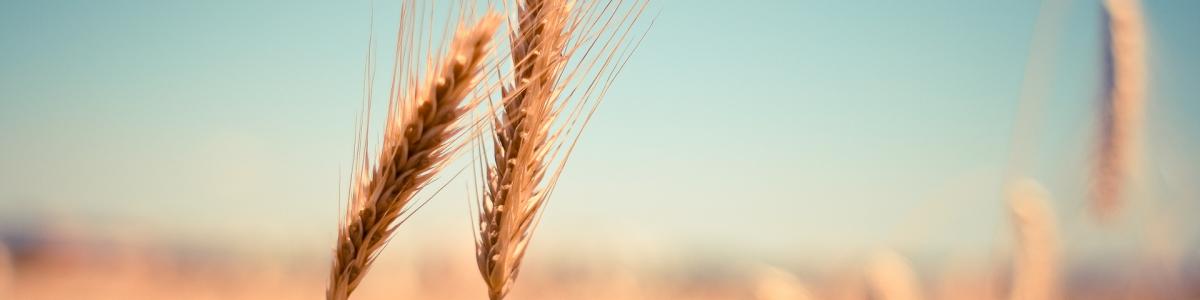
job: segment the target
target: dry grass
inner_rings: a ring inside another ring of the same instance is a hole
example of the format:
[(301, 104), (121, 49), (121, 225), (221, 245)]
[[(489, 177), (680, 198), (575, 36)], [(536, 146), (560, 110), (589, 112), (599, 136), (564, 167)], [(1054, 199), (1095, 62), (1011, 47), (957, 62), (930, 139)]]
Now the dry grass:
[(1108, 74), (1110, 78), (1108, 94), (1102, 104), (1101, 131), (1094, 177), (1092, 211), (1103, 220), (1116, 214), (1120, 206), (1125, 187), (1136, 171), (1139, 140), (1145, 103), (1146, 79), (1145, 42), (1145, 32), (1139, 0), (1108, 0), (1107, 3), (1110, 57)]
[(498, 16), (488, 15), (473, 25), (459, 29), (448, 53), (430, 69), (430, 77), (414, 90), (403, 96), (394, 96), (389, 101), (391, 108), (382, 143), (382, 150), (372, 167), (363, 166), (355, 178), (346, 219), (340, 229), (326, 295), (327, 299), (347, 299), (364, 277), (375, 257), (402, 221), (401, 216), (409, 212), (409, 205), (415, 194), (427, 184), (452, 155), (454, 139), (461, 133), (461, 123), (470, 107), (464, 104), (468, 95), (479, 81), (480, 74), (490, 50), (490, 42), (500, 21)]
[(1037, 182), (1029, 179), (1021, 179), (1009, 187), (1009, 206), (1015, 233), (1013, 276), (1010, 299), (1035, 300), (1059, 299), (1058, 287), (1059, 275), (1059, 242), (1053, 210), (1050, 208), (1048, 194)]

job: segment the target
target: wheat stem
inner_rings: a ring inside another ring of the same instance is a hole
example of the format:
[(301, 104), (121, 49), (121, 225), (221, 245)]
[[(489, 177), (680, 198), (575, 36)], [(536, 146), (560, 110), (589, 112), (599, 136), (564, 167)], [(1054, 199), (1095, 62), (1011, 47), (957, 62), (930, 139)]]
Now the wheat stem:
[(1058, 299), (1059, 240), (1053, 211), (1050, 207), (1048, 194), (1035, 180), (1023, 179), (1014, 182), (1009, 191), (1009, 207), (1015, 233), (1013, 276), (1010, 299), (1035, 300)]

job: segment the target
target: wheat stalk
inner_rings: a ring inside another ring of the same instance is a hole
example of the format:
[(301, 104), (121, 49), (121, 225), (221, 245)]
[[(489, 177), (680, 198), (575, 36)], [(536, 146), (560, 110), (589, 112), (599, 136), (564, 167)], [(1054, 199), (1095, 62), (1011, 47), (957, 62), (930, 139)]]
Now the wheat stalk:
[[(506, 296), (516, 278), (537, 222), (567, 159), (588, 119), (616, 74), (628, 59), (629, 52), (618, 55), (618, 50), (626, 43), (629, 30), (646, 5), (625, 7), (624, 14), (620, 2), (591, 1), (584, 7), (575, 7), (575, 1), (549, 0), (521, 0), (516, 5), (515, 20), (509, 20), (512, 76), (501, 80), (509, 82), (501, 90), (502, 100), (490, 113), (493, 128), (491, 161), (484, 161), (486, 174), (479, 174), (485, 183), (478, 193), (480, 197), (476, 237), (476, 260), (490, 299), (499, 300)], [(585, 50), (579, 55), (573, 55), (580, 49)]]
[(918, 279), (907, 260), (896, 252), (888, 250), (878, 250), (871, 258), (866, 272), (868, 285), (876, 299), (895, 300), (922, 300), (922, 294)]
[(763, 300), (807, 300), (816, 299), (801, 279), (789, 272), (775, 267), (765, 266), (756, 270), (754, 286), (754, 299)]
[(363, 278), (379, 251), (402, 221), (401, 216), (409, 212), (408, 205), (416, 193), (425, 186), (449, 159), (454, 148), (453, 142), (462, 130), (459, 124), (471, 107), (465, 99), (476, 85), (490, 49), (490, 41), (501, 19), (495, 15), (487, 15), (472, 26), (459, 29), (447, 54), (428, 72), (429, 76), (422, 84), (403, 99), (397, 96), (390, 100), (391, 108), (382, 143), (382, 149), (373, 168), (363, 168), (355, 178), (355, 185), (344, 224), (340, 228), (326, 295), (327, 299), (347, 299)]
[(1015, 181), (1009, 188), (1009, 206), (1015, 233), (1013, 278), (1010, 299), (1033, 300), (1057, 299), (1059, 254), (1057, 231), (1052, 210), (1049, 205), (1047, 192), (1035, 181), (1028, 179)]
[(13, 262), (10, 251), (4, 242), (0, 240), (0, 296), (8, 297), (9, 290), (15, 277), (15, 272)]
[(1108, 75), (1110, 80), (1107, 95), (1102, 104), (1101, 129), (1092, 195), (1092, 207), (1095, 214), (1102, 218), (1113, 215), (1118, 211), (1124, 187), (1135, 171), (1138, 152), (1138, 140), (1142, 124), (1142, 115), (1145, 103), (1146, 75), (1144, 22), (1138, 0), (1107, 0), (1107, 5), (1109, 49)]

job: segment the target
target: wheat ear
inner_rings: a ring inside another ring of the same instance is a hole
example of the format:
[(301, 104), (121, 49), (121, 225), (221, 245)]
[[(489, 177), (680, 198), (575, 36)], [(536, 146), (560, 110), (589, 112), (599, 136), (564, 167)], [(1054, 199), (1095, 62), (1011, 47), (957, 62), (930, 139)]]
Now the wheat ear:
[(1135, 174), (1139, 138), (1145, 101), (1146, 75), (1144, 23), (1138, 0), (1108, 0), (1106, 5), (1109, 42), (1106, 46), (1109, 51), (1108, 72), (1109, 79), (1107, 97), (1103, 100), (1100, 119), (1101, 129), (1092, 194), (1092, 209), (1096, 216), (1103, 219), (1116, 214), (1120, 206), (1120, 199), (1127, 181)]
[[(462, 130), (460, 122), (470, 108), (465, 99), (478, 82), (482, 67), (490, 50), (490, 41), (501, 19), (495, 15), (488, 15), (472, 26), (459, 29), (447, 54), (428, 73), (429, 77), (405, 99), (391, 99), (395, 111), (390, 112), (382, 143), (382, 149), (372, 168), (364, 168), (361, 175), (356, 176), (345, 222), (340, 228), (326, 295), (327, 299), (347, 299), (364, 277), (379, 251), (402, 221), (400, 217), (409, 211), (408, 205), (416, 193), (429, 182), (451, 156), (455, 138)], [(401, 102), (416, 105), (397, 105)]]
[(559, 2), (530, 0), (518, 8), (520, 21), (511, 46), (517, 86), (513, 91), (505, 91), (502, 111), (493, 114), (494, 132), (494, 163), (488, 168), (487, 191), (483, 197), (477, 242), (476, 260), (487, 286), (490, 300), (504, 299), (517, 275), (533, 225), (545, 199), (539, 185), (546, 172), (546, 150), (554, 137), (549, 135), (549, 123), (553, 121), (550, 93), (554, 92), (553, 80), (557, 77), (564, 38), (561, 33), (565, 22), (566, 6), (556, 6)]
[(1053, 211), (1050, 207), (1047, 193), (1037, 182), (1029, 179), (1022, 179), (1013, 183), (1009, 188), (1009, 206), (1015, 233), (1013, 276), (1010, 299), (1039, 300), (1058, 299), (1058, 286), (1059, 244)]
[[(619, 1), (589, 1), (582, 7), (575, 7), (575, 1), (549, 0), (518, 0), (515, 19), (509, 21), (512, 72), (501, 92), (503, 101), (491, 110), (493, 131), (491, 161), (482, 160), (487, 174), (479, 174), (484, 183), (479, 191), (476, 258), (480, 273), (487, 286), (489, 298), (493, 300), (504, 299), (517, 276), (529, 242), (542, 210), (582, 129), (613, 78), (627, 60), (629, 52), (617, 55), (635, 21), (645, 6), (622, 7)], [(579, 48), (585, 50), (581, 55), (574, 55)], [(567, 65), (574, 66), (570, 71), (565, 70)]]
[(759, 268), (755, 273), (754, 294), (754, 299), (763, 300), (807, 300), (816, 299), (801, 279), (789, 272), (775, 267), (764, 266)]
[(14, 270), (13, 261), (10, 252), (4, 242), (0, 240), (0, 296), (8, 297), (9, 290), (11, 287), (15, 272)]
[(876, 299), (895, 300), (922, 300), (922, 293), (918, 279), (907, 260), (896, 252), (888, 250), (880, 250), (872, 255), (866, 271), (868, 285)]

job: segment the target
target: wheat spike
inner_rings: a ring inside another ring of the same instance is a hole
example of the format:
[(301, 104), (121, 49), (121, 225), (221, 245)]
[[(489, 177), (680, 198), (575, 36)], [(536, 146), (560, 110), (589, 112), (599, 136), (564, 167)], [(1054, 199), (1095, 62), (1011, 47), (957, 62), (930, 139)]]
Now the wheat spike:
[(1106, 4), (1109, 42), (1106, 46), (1109, 52), (1108, 70), (1109, 82), (1107, 97), (1103, 99), (1100, 120), (1101, 127), (1092, 194), (1092, 211), (1098, 218), (1105, 219), (1118, 213), (1125, 187), (1136, 171), (1140, 134), (1145, 103), (1146, 78), (1145, 39), (1144, 25), (1139, 0), (1107, 0)]
[(1015, 241), (1013, 275), (1010, 299), (1033, 300), (1041, 300), (1058, 299), (1058, 287), (1059, 243), (1053, 210), (1050, 208), (1048, 194), (1035, 180), (1023, 179), (1014, 183), (1009, 189), (1009, 207), (1016, 236)]
[(898, 253), (888, 250), (880, 250), (873, 255), (867, 269), (867, 280), (872, 292), (878, 299), (893, 300), (922, 300), (922, 294), (918, 279), (906, 259)]
[(459, 29), (448, 52), (430, 70), (428, 78), (416, 89), (406, 95), (389, 99), (394, 111), (390, 111), (382, 142), (382, 148), (373, 167), (361, 169), (362, 174), (356, 175), (345, 222), (340, 228), (326, 295), (327, 299), (347, 299), (363, 278), (379, 251), (402, 221), (401, 216), (410, 212), (409, 204), (416, 193), (428, 183), (453, 154), (455, 138), (463, 131), (461, 122), (470, 108), (466, 99), (477, 83), (490, 49), (490, 41), (501, 19), (496, 15), (487, 15), (472, 26)]
[(507, 82), (501, 91), (502, 101), (489, 113), (492, 119), (491, 160), (483, 161), (485, 174), (479, 174), (484, 183), (479, 192), (476, 249), (476, 260), (490, 299), (499, 300), (506, 296), (517, 276), (529, 242), (542, 210), (582, 129), (614, 77), (627, 60), (629, 52), (617, 53), (627, 41), (629, 31), (645, 6), (622, 6), (619, 1), (590, 1), (583, 7), (576, 7), (574, 1), (550, 0), (523, 0), (516, 4), (515, 20), (510, 20), (511, 75), (501, 80)]
[(518, 8), (518, 32), (513, 34), (512, 51), (516, 89), (505, 91), (503, 107), (494, 117), (494, 163), (488, 168), (487, 191), (483, 198), (477, 243), (477, 262), (488, 288), (489, 298), (494, 300), (503, 299), (516, 277), (529, 239), (529, 235), (545, 198), (539, 185), (545, 175), (548, 149), (553, 137), (549, 135), (550, 124), (554, 119), (551, 94), (555, 92), (553, 86), (562, 62), (560, 55), (565, 39), (562, 33), (565, 26), (568, 6), (556, 1), (527, 1)]
[(800, 278), (786, 271), (775, 267), (763, 266), (756, 271), (754, 290), (755, 299), (762, 300), (807, 300), (816, 299)]
[(0, 296), (9, 297), (8, 294), (14, 278), (14, 268), (12, 258), (8, 249), (4, 242), (0, 240)]

